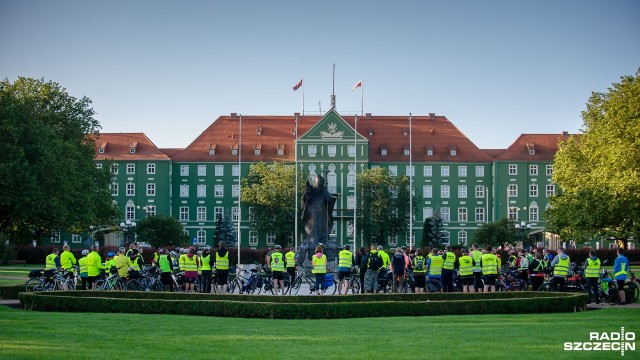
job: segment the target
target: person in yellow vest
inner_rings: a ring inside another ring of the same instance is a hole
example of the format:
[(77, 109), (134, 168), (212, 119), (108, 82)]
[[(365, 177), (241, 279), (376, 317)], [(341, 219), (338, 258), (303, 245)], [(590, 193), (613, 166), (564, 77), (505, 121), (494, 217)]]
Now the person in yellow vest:
[(49, 270), (51, 269), (56, 270), (60, 268), (61, 264), (60, 259), (58, 255), (59, 253), (59, 249), (57, 248), (53, 248), (52, 253), (48, 255), (47, 256), (45, 260), (45, 270)]
[(276, 244), (274, 250), (271, 254), (267, 259), (267, 265), (270, 270), (271, 268), (273, 287), (275, 295), (278, 295), (279, 290), (281, 290), (282, 295), (285, 295), (284, 279), (284, 275), (285, 267), (284, 257), (281, 251), (281, 246)]
[(114, 259), (114, 261), (115, 265), (118, 271), (118, 275), (123, 279), (127, 278), (129, 268), (131, 267), (131, 262), (129, 258), (125, 256), (125, 249), (124, 247), (120, 247), (117, 254)]
[(473, 273), (474, 279), (474, 288), (476, 292), (482, 292), (483, 288), (482, 279), (482, 268), (480, 264), (483, 253), (479, 249), (477, 242), (472, 245), (472, 250), (470, 254), (474, 261)]
[(426, 278), (427, 260), (422, 256), (423, 252), (421, 248), (415, 250), (415, 255), (412, 260), (413, 273), (415, 285), (415, 293), (424, 293), (424, 290), (426, 282)]
[(489, 292), (490, 289), (492, 293), (495, 292), (495, 285), (497, 280), (497, 276), (499, 272), (498, 258), (495, 255), (491, 246), (486, 246), (486, 252), (481, 258), (481, 263), (483, 275), (484, 285), (484, 292)]
[[(534, 259), (529, 265), (529, 269), (531, 274), (530, 279), (533, 291), (538, 291), (544, 282), (545, 276), (545, 272), (546, 268), (545, 263), (540, 252), (536, 252)], [(598, 291), (597, 286), (596, 287), (596, 291)]]
[(348, 292), (350, 284), (351, 273), (351, 269), (355, 262), (353, 254), (350, 250), (350, 244), (345, 244), (343, 250), (339, 251), (338, 258), (338, 276), (339, 286), (342, 285), (343, 287), (338, 289), (338, 292), (344, 295), (348, 295)]
[(87, 256), (89, 253), (89, 251), (85, 249), (86, 250), (82, 250), (82, 256), (78, 261), (79, 270), (79, 274), (83, 290), (88, 290), (89, 288), (88, 277), (87, 260)]
[(161, 276), (161, 281), (164, 287), (164, 291), (173, 291), (173, 263), (170, 258), (170, 256), (166, 254), (166, 250), (162, 249), (158, 249), (158, 258), (157, 265), (160, 269), (162, 271)]
[(191, 247), (184, 258), (183, 268), (184, 272), (185, 290), (186, 294), (192, 292), (195, 290), (194, 284), (196, 277), (197, 279), (199, 263), (195, 247)]
[(131, 263), (131, 268), (136, 271), (140, 271), (143, 268), (144, 264), (142, 256), (139, 253), (137, 249), (134, 249), (129, 252), (130, 254), (129, 258)]
[(315, 276), (315, 286), (311, 293), (316, 292), (317, 295), (323, 295), (325, 288), (324, 283), (327, 271), (328, 265), (327, 257), (323, 252), (323, 246), (317, 246), (315, 250), (315, 254), (312, 258), (312, 272)]
[(215, 254), (216, 277), (217, 293), (226, 293), (228, 288), (228, 281), (230, 264), (229, 259), (229, 253), (226, 247), (226, 243), (222, 241), (219, 244), (219, 248)]
[(475, 264), (473, 258), (469, 255), (469, 251), (467, 248), (463, 248), (462, 251), (463, 256), (458, 259), (460, 280), (461, 280), (463, 293), (467, 293), (472, 292), (474, 281), (473, 268)]
[[(211, 293), (211, 279), (212, 275), (211, 258), (211, 253), (209, 248), (202, 250), (201, 259), (201, 280), (200, 284), (202, 293)], [(165, 271), (163, 269), (163, 274)]]
[(62, 254), (60, 254), (60, 260), (61, 268), (67, 270), (67, 276), (74, 282), (74, 286), (77, 282), (75, 276), (74, 265), (76, 265), (77, 261), (74, 255), (70, 250), (70, 245), (64, 245)]
[(87, 256), (86, 265), (87, 263), (88, 281), (88, 285), (93, 291), (95, 288), (95, 283), (96, 279), (100, 274), (100, 270), (104, 270), (106, 268), (102, 263), (101, 258), (97, 251), (97, 247), (93, 244), (90, 248), (90, 252)]
[(116, 254), (113, 252), (108, 252), (105, 262), (105, 268), (107, 272), (107, 277), (113, 274), (111, 272), (112, 267), (116, 267), (116, 263), (114, 257), (115, 259)]
[(431, 257), (427, 260), (427, 264), (428, 276), (429, 281), (434, 280), (433, 283), (438, 289), (439, 293), (442, 289), (442, 285), (441, 281), (442, 269), (444, 261), (442, 255), (438, 254), (438, 253), (436, 248), (431, 248)]
[(516, 256), (516, 252), (514, 249), (510, 249), (509, 252), (508, 265), (511, 270), (515, 270), (517, 269), (517, 265), (518, 257)]
[(128, 249), (125, 255), (126, 257), (130, 258), (134, 250), (138, 250), (138, 248), (137, 243), (134, 242), (129, 245), (129, 251)]
[(447, 244), (446, 251), (443, 257), (442, 278), (443, 292), (454, 292), (453, 280), (455, 261), (456, 263), (456, 256), (453, 252), (451, 246)]
[(551, 281), (552, 290), (556, 291), (559, 285), (561, 291), (565, 291), (566, 281), (566, 277), (568, 273), (570, 266), (570, 257), (565, 254), (565, 250), (562, 247), (557, 250), (558, 254), (554, 258), (550, 266), (553, 268), (553, 277)]
[(290, 279), (289, 284), (293, 284), (296, 278), (296, 264), (295, 253), (293, 249), (294, 248), (289, 247), (287, 253), (285, 253), (285, 260), (286, 270), (289, 275)]

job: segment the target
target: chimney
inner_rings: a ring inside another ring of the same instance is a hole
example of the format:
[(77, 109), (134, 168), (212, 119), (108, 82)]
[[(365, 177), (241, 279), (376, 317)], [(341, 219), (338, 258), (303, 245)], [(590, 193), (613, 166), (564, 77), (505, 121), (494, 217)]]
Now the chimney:
[(234, 113), (230, 113), (230, 116), (231, 120), (235, 120), (237, 117), (237, 113), (233, 112)]
[(563, 131), (562, 134), (563, 138), (567, 138), (569, 135), (568, 131)]
[(299, 118), (300, 116), (300, 112), (295, 112), (294, 114), (294, 118)]
[(435, 113), (429, 113), (429, 118), (430, 120), (434, 120), (436, 119), (435, 117)]
[(372, 118), (372, 113), (365, 113), (365, 118), (369, 119)]

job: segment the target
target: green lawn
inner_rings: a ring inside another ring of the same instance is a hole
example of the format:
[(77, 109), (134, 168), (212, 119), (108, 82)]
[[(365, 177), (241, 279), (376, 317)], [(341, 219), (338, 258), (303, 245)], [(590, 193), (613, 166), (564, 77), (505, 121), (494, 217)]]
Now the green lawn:
[[(0, 306), (0, 359), (118, 359), (132, 356), (152, 359), (171, 357), (197, 359), (356, 359), (542, 359), (546, 358), (605, 359), (620, 359), (620, 352), (565, 352), (562, 347), (565, 341), (589, 341), (589, 331), (619, 331), (622, 325), (628, 331), (640, 332), (640, 308), (617, 308), (565, 314), (444, 316), (406, 318), (376, 318), (333, 320), (275, 320), (219, 318), (167, 315), (103, 314), (88, 313), (76, 314), (32, 312)], [(636, 358), (640, 348), (634, 352), (627, 351), (624, 358)]]

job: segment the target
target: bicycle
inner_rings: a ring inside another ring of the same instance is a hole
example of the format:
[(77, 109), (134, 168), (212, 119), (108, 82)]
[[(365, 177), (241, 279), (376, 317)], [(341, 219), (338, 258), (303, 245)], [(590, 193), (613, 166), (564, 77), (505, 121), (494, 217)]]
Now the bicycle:
[(346, 293), (356, 294), (360, 293), (361, 286), (359, 278), (359, 275), (357, 267), (353, 267), (349, 277), (341, 279), (338, 283), (337, 290), (338, 294), (342, 295), (344, 290), (346, 281), (349, 281), (349, 286), (347, 290), (346, 288)]
[(105, 279), (101, 279), (96, 281), (95, 288), (97, 290), (125, 290), (125, 284), (124, 280), (120, 278), (117, 268), (113, 267), (109, 270), (111, 275)]
[[(303, 269), (298, 271), (296, 279), (285, 294), (297, 295), (301, 286), (304, 280), (310, 287), (310, 293), (313, 294), (316, 285), (315, 280), (315, 276), (307, 269)], [(336, 293), (337, 289), (335, 277), (330, 273), (326, 274), (331, 276), (329, 280), (325, 282), (325, 294), (332, 295)]]
[(43, 273), (41, 269), (30, 271), (29, 278), (25, 283), (25, 292), (42, 291), (52, 291), (55, 287), (55, 283), (53, 279), (55, 273), (53, 269), (47, 270)]
[(440, 278), (436, 278), (432, 277), (429, 275), (427, 275), (426, 284), (426, 291), (430, 293), (439, 292), (441, 292), (443, 288)]

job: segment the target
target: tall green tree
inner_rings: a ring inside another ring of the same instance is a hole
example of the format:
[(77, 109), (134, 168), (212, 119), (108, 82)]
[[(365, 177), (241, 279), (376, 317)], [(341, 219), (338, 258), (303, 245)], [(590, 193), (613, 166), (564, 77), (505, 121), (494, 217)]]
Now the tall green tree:
[(626, 246), (627, 239), (633, 235), (637, 236), (640, 225), (640, 69), (635, 76), (622, 76), (620, 83), (615, 83), (605, 93), (593, 92), (586, 106), (586, 110), (582, 112), (583, 126), (579, 135), (572, 136), (559, 144), (559, 150), (555, 155), (553, 180), (562, 189), (561, 193), (551, 199), (551, 208), (546, 212), (547, 228), (567, 240), (583, 241), (598, 235), (616, 239)]
[(220, 241), (225, 242), (227, 246), (236, 246), (233, 244), (237, 244), (237, 232), (231, 223), (229, 214), (228, 213), (223, 216), (219, 214), (216, 219), (215, 229), (213, 241), (214, 246), (217, 246)]
[(446, 242), (445, 230), (439, 209), (436, 209), (433, 214), (433, 216), (425, 219), (423, 227), (423, 232), (422, 247), (429, 247), (442, 248)]
[(498, 221), (484, 224), (481, 225), (474, 233), (473, 241), (481, 245), (496, 247), (499, 246), (514, 245), (521, 240), (515, 228), (515, 222), (507, 218), (503, 218)]
[[(295, 221), (300, 221), (299, 216), (295, 216), (295, 183), (296, 171), (294, 166), (287, 166), (282, 161), (269, 164), (261, 162), (251, 165), (248, 176), (242, 179), (241, 194), (242, 204), (252, 208), (250, 221), (252, 230), (256, 231), (261, 238), (271, 234), (275, 236), (275, 243), (280, 245), (285, 246), (290, 237), (294, 235)], [(300, 171), (298, 177), (298, 195), (303, 196), (305, 178)], [(304, 228), (299, 226), (300, 231)]]
[(113, 205), (109, 187), (111, 180), (110, 168), (97, 169), (94, 163), (95, 149), (94, 140), (100, 128), (98, 121), (94, 118), (94, 110), (90, 107), (91, 101), (86, 97), (78, 99), (68, 94), (66, 90), (54, 82), (21, 77), (12, 83), (6, 79), (0, 82), (0, 161), (0, 228), (1, 234), (29, 231), (37, 238), (54, 230), (63, 229), (79, 232), (88, 229), (90, 225), (113, 225), (119, 215), (119, 210)]
[(170, 246), (179, 246), (189, 242), (189, 238), (184, 232), (183, 226), (176, 218), (169, 216), (150, 216), (137, 222), (135, 229), (138, 241), (147, 242), (155, 247)]
[[(409, 205), (410, 201), (409, 180), (408, 176), (391, 176), (386, 168), (367, 169), (359, 174), (357, 179), (358, 193), (358, 203), (357, 222), (358, 228), (362, 230), (362, 235), (367, 244), (374, 242), (381, 244), (386, 244), (389, 238), (396, 236), (400, 238), (406, 237), (409, 233)], [(415, 214), (418, 202), (414, 194), (412, 214)]]

